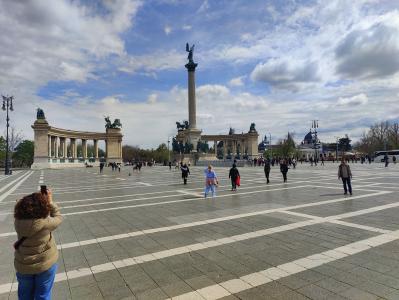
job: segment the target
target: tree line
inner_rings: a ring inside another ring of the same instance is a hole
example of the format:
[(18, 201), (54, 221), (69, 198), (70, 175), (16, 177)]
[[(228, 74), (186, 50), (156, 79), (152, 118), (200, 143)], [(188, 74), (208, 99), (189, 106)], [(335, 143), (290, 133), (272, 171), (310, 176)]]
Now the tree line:
[(165, 143), (161, 143), (156, 149), (142, 149), (137, 146), (126, 145), (122, 147), (122, 157), (125, 162), (146, 161), (150, 161), (154, 160), (156, 162), (161, 163), (169, 161), (169, 153), (167, 145)]
[(390, 121), (382, 121), (384, 122), (377, 123), (371, 126), (367, 131), (363, 133), (360, 140), (355, 144), (355, 148), (359, 151), (365, 153), (369, 155), (373, 155), (375, 151), (399, 149), (399, 123)]

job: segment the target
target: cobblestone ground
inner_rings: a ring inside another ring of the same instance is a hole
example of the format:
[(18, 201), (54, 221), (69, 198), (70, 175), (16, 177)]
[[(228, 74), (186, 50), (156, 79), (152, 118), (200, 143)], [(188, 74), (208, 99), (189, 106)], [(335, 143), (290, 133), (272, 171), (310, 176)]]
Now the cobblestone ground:
[(381, 164), (350, 164), (353, 172), (353, 196), (344, 196), (341, 183), (337, 178), (337, 164), (330, 163), (323, 166), (312, 167), (304, 164), (288, 171), (288, 182), (284, 184), (277, 166), (271, 170), (271, 184), (266, 184), (262, 168), (240, 168), (242, 186), (232, 193), (227, 168), (215, 168), (220, 180), (216, 198), (203, 199), (203, 168), (192, 167), (187, 186), (183, 185), (179, 171), (165, 167), (144, 167), (140, 173), (134, 173), (131, 167), (124, 167), (120, 173), (105, 169), (104, 174), (99, 174), (98, 169), (83, 169), (28, 171), (17, 171), (10, 177), (0, 176), (0, 299), (16, 299), (17, 286), (15, 276), (12, 245), (15, 240), (12, 211), (15, 200), (37, 189), (42, 182), (53, 188), (54, 198), (66, 219), (54, 234), (60, 250), (59, 266), (52, 299), (301, 299), (399, 299), (399, 165), (390, 165), (387, 169)]

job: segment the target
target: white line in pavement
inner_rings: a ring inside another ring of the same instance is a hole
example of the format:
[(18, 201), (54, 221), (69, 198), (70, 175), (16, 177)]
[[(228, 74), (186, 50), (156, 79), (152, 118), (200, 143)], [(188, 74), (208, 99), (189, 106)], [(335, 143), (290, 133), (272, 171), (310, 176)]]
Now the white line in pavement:
[(0, 189), (0, 193), (7, 189), (10, 186), (22, 178), (27, 174), (25, 173), (21, 175), (21, 176), (14, 180), (9, 183), (1, 188)]
[[(156, 228), (148, 229), (115, 235), (102, 237), (100, 238), (87, 240), (76, 242), (62, 244), (57, 247), (60, 249), (72, 248), (74, 247), (92, 244), (113, 240), (122, 239), (137, 236), (161, 232), (170, 231), (178, 229), (187, 228), (204, 225), (226, 221), (255, 216), (264, 214), (268, 214), (276, 212), (284, 212), (292, 214), (297, 214), (287, 210), (297, 209), (298, 205), (288, 207), (273, 209), (269, 209), (261, 211), (246, 213), (239, 214), (228, 216), (187, 223), (175, 225)], [(323, 205), (325, 202), (316, 202), (311, 206), (316, 206)], [(302, 217), (323, 219), (317, 217), (301, 214)], [(375, 195), (364, 195), (363, 198)], [(330, 204), (332, 200), (328, 200)], [(303, 204), (305, 205), (310, 206), (307, 204)], [(336, 201), (336, 199), (332, 201)]]
[[(115, 198), (123, 198), (133, 196), (141, 196), (146, 195), (172, 193), (177, 192), (174, 190), (167, 190), (165, 191), (154, 192), (140, 193), (132, 194), (120, 195), (116, 195), (100, 197), (89, 198), (74, 200), (61, 201), (57, 201), (58, 204), (65, 203), (86, 202), (88, 201)], [(247, 189), (254, 189), (252, 188), (259, 186), (257, 185), (248, 185), (241, 187), (240, 190)], [(200, 188), (185, 189), (185, 191), (202, 191), (205, 189), (202, 187)], [(218, 191), (226, 191), (230, 189), (225, 189), (221, 190), (221, 188), (228, 187), (230, 187), (230, 185), (219, 185)], [(272, 184), (268, 185), (268, 187), (272, 187), (277, 186), (286, 185), (286, 183), (275, 183), (277, 184)], [(291, 186), (292, 184), (307, 183), (311, 181), (297, 181), (295, 182), (290, 182)], [(14, 201), (8, 201), (6, 202), (0, 203), (0, 205), (4, 205), (8, 203), (14, 203)], [(179, 196), (175, 194), (171, 196)]]
[[(92, 266), (87, 268), (81, 268), (56, 274), (55, 282), (58, 282), (113, 270), (144, 263), (191, 252), (215, 247), (269, 235), (276, 233), (288, 231), (295, 229), (322, 223), (329, 222), (328, 218), (321, 218), (316, 220), (309, 220), (255, 231), (222, 238), (201, 243), (197, 243), (184, 246), (128, 258)], [(370, 238), (352, 243), (330, 250), (287, 263), (256, 273), (265, 276), (270, 280), (265, 283), (278, 278), (271, 278), (269, 273), (271, 270), (278, 271), (289, 274), (293, 271), (298, 272), (313, 268), (322, 264), (375, 247), (394, 240), (399, 239), (399, 230), (397, 230)], [(18, 290), (16, 284), (8, 283), (0, 285), (0, 294)], [(252, 285), (255, 273), (253, 273), (239, 278)], [(330, 217), (335, 219), (339, 219), (348, 214), (341, 214)], [(357, 211), (353, 214), (359, 215), (361, 211)]]
[[(112, 240), (127, 238), (133, 236), (143, 235), (146, 234), (166, 231), (197, 226), (242, 218), (277, 212), (283, 212), (291, 210), (333, 203), (376, 196), (392, 193), (387, 191), (374, 192), (375, 193), (356, 196), (349, 198), (348, 197), (303, 204), (280, 208), (270, 209), (255, 212), (245, 213), (222, 217), (187, 223), (163, 227), (149, 229), (145, 230), (126, 233), (102, 237), (100, 238), (87, 240), (83, 241), (64, 244), (58, 247), (68, 248), (80, 246), (80, 243), (85, 245)], [(0, 238), (17, 234), (13, 232), (6, 233), (0, 234)], [(393, 204), (389, 204), (389, 208), (399, 206), (398, 202)], [(292, 214), (297, 214), (299, 213), (289, 211)], [(380, 209), (385, 209), (385, 205)], [(194, 200), (198, 200), (198, 198), (193, 198)]]
[(2, 175), (2, 178), (1, 176), (0, 181), (6, 180), (7, 179), (21, 172), (19, 171), (12, 171), (14, 172), (10, 175)]
[(204, 287), (200, 289), (171, 298), (173, 300), (189, 300), (197, 298), (202, 299), (218, 299), (238, 293), (258, 286), (314, 268), (364, 251), (399, 239), (399, 230), (393, 232), (380, 235), (352, 243), (316, 254), (312, 255), (286, 263), (257, 272), (251, 273), (244, 276), (226, 281), (213, 285)]
[(194, 192), (186, 190), (176, 190), (176, 192), (186, 195), (188, 195), (202, 198), (203, 196), (204, 198), (204, 195), (199, 193)]
[[(374, 232), (383, 233), (388, 233), (392, 231), (379, 228), (363, 225), (358, 224), (334, 219), (331, 220), (327, 222), (345, 226), (350, 227), (361, 229)], [(282, 213), (285, 213), (291, 215), (298, 216), (315, 220), (325, 219), (331, 217), (321, 217), (307, 214), (290, 211), (282, 211)], [(370, 209), (374, 212), (378, 210), (384, 209), (388, 209), (390, 208), (399, 206), (399, 204), (395, 203), (394, 202), (395, 206), (390, 205), (390, 204), (377, 207), (373, 207), (369, 209), (365, 209), (357, 211), (356, 213), (366, 214), (371, 212)], [(340, 218), (345, 217), (343, 213)]]
[(139, 184), (146, 186), (152, 186), (152, 184), (143, 182), (136, 182)]
[[(119, 203), (134, 202), (141, 201), (158, 199), (176, 197), (181, 196), (178, 194), (171, 194), (173, 195), (168, 195), (152, 197), (148, 197), (132, 199), (119, 200), (115, 201), (101, 202), (74, 205), (66, 206), (60, 206), (61, 209), (77, 208), (82, 207), (87, 207), (101, 205), (107, 205)], [(163, 203), (171, 203), (178, 202), (182, 201), (183, 202), (187, 200), (191, 201), (196, 198), (189, 198), (191, 199), (175, 200), (171, 202), (157, 202), (156, 206), (157, 205), (161, 205)], [(248, 186), (240, 189), (240, 190), (249, 189), (253, 190), (255, 186)], [(269, 191), (283, 190), (288, 188), (284, 188), (280, 189), (269, 189), (264, 191)], [(139, 206), (150, 206), (155, 204), (151, 203), (149, 204), (143, 204)], [(0, 213), (0, 215), (9, 215), (13, 212), (9, 212), (7, 213)], [(202, 197), (204, 196), (196, 193), (195, 194), (196, 197)], [(227, 195), (221, 195), (224, 196), (233, 195), (232, 193)], [(261, 192), (265, 190), (255, 191), (256, 192)], [(186, 193), (189, 195), (195, 195), (190, 193)], [(63, 203), (70, 203), (70, 201), (67, 201)], [(226, 191), (229, 189), (224, 189), (222, 191)], [(240, 194), (244, 194), (242, 193), (237, 193), (234, 195)], [(305, 185), (298, 187), (306, 187)], [(273, 186), (280, 185), (281, 184), (277, 184)], [(119, 209), (117, 207), (112, 209)], [(149, 194), (155, 194), (154, 192)], [(61, 203), (60, 201), (56, 203)], [(136, 207), (135, 205), (131, 207)], [(290, 187), (293, 188), (295, 187)], [(254, 192), (249, 192), (252, 193)], [(220, 197), (222, 196), (217, 196)], [(110, 197), (113, 198), (115, 197)], [(64, 214), (67, 215), (69, 214)]]
[[(29, 171), (22, 176), (15, 180), (11, 182), (12, 184), (16, 182), (18, 182), (6, 192), (1, 195), (0, 198), (0, 203), (14, 191), (27, 179), (35, 172), (33, 171)], [(4, 188), (0, 190), (1, 191), (5, 190), (4, 189)], [(8, 187), (9, 185), (9, 184), (5, 186)]]
[(381, 233), (387, 233), (392, 232), (391, 230), (387, 230), (379, 228), (363, 225), (358, 224), (344, 221), (338, 220), (331, 220), (333, 221), (329, 221), (329, 223), (332, 223), (350, 227), (366, 230)]
[[(161, 202), (149, 203), (133, 205), (122, 206), (118, 207), (114, 207), (101, 209), (97, 209), (84, 211), (65, 213), (63, 214), (64, 216), (73, 215), (85, 214), (90, 213), (94, 213), (106, 211), (120, 210), (123, 209), (140, 207), (155, 206), (175, 203), (179, 203), (195, 201), (199, 201), (198, 197), (194, 197), (196, 198), (193, 198), (178, 200), (165, 201)], [(246, 195), (250, 194), (266, 192), (278, 190), (286, 190), (304, 187), (309, 187), (308, 185), (305, 185), (301, 186), (297, 186), (278, 189), (273, 189), (253, 191), (239, 193), (220, 195), (215, 197), (210, 200), (203, 200), (206, 201), (215, 201), (215, 200), (220, 198), (229, 197), (242, 194)], [(148, 199), (143, 199), (146, 200)], [(112, 202), (107, 202), (110, 203)]]

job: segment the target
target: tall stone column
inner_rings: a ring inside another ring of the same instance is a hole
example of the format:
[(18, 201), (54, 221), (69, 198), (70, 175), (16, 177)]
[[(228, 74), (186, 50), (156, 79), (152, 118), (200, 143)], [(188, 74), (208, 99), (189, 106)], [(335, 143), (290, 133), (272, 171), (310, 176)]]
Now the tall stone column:
[(50, 159), (52, 155), (51, 150), (51, 135), (48, 135), (48, 156)]
[(195, 69), (197, 66), (197, 64), (193, 62), (190, 62), (184, 66), (188, 69), (188, 100), (189, 122), (189, 128), (192, 129), (196, 129), (196, 105), (195, 84)]
[(225, 159), (227, 154), (227, 140), (224, 140), (223, 143), (223, 159)]
[(82, 139), (82, 155), (85, 160), (87, 157), (87, 141), (86, 139)]
[(98, 140), (94, 140), (94, 156), (96, 161), (97, 161), (99, 157), (98, 154)]
[(64, 138), (63, 149), (63, 157), (66, 158), (68, 157), (67, 148), (67, 138)]
[(193, 46), (189, 52), (189, 58), (188, 56), (189, 62), (185, 66), (188, 72), (188, 101), (189, 123), (189, 127), (186, 131), (186, 135), (187, 139), (193, 146), (192, 152), (197, 152), (197, 145), (201, 135), (201, 130), (197, 129), (196, 120), (196, 106), (195, 83), (195, 70), (198, 64), (193, 61)]
[(50, 151), (51, 155), (50, 154), (51, 158), (54, 158), (55, 156), (55, 137), (53, 136), (51, 136), (51, 153)]
[(59, 138), (56, 136), (54, 138), (54, 155), (57, 160), (58, 158), (58, 153), (59, 155), (58, 150), (58, 144), (59, 146), (58, 141)]
[(71, 155), (73, 159), (76, 159), (77, 157), (77, 149), (76, 140), (75, 138), (71, 138), (70, 140), (71, 148)]
[(215, 149), (214, 150), (216, 158), (217, 156), (217, 141), (214, 141), (214, 147)]

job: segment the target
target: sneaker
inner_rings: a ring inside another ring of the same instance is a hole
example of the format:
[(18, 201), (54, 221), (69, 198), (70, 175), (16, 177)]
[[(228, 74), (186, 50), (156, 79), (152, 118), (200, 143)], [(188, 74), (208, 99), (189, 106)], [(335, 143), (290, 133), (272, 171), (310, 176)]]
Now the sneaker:
[(350, 194), (352, 197), (352, 192)]
[(347, 195), (347, 192), (344, 192), (344, 195)]

